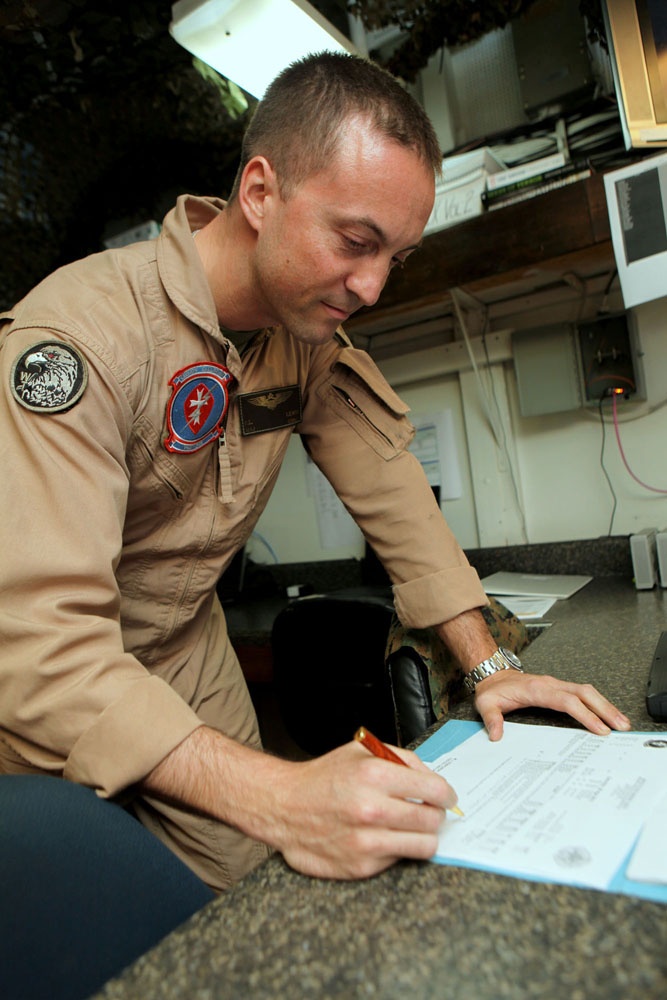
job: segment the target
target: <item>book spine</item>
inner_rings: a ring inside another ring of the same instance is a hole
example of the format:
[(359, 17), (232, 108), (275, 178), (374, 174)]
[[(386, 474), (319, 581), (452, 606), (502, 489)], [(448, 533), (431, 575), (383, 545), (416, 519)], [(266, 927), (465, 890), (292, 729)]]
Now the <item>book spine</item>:
[(490, 174), (487, 179), (487, 190), (493, 190), (504, 188), (509, 184), (543, 175), (545, 172), (562, 167), (566, 165), (565, 155), (561, 153), (555, 153), (526, 163)]
[(570, 162), (561, 167), (555, 168), (514, 182), (494, 190), (487, 190), (484, 196), (487, 203), (496, 200), (518, 191), (555, 180), (580, 170), (588, 168), (589, 164), (584, 160)]
[(486, 209), (490, 211), (503, 208), (508, 206), (551, 191), (591, 176), (592, 172), (591, 168), (587, 167), (532, 186), (526, 186), (508, 194), (504, 197), (495, 199), (486, 203), (482, 195), (482, 200)]

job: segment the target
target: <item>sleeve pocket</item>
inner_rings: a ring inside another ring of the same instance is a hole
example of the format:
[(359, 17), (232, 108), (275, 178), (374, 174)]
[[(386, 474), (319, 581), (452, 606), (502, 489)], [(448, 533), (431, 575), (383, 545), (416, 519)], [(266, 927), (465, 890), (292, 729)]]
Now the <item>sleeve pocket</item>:
[(408, 445), (414, 434), (414, 429), (407, 418), (409, 408), (389, 385), (375, 364), (366, 352), (349, 347), (339, 353), (328, 377), (317, 390), (321, 401), (343, 420), (378, 454), (386, 460), (393, 458)]

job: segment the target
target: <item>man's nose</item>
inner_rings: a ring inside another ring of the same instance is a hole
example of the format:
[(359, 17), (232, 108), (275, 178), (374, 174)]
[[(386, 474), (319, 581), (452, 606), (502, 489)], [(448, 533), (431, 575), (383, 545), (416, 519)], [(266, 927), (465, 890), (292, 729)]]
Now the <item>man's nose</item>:
[(346, 281), (346, 286), (349, 291), (353, 292), (364, 306), (372, 306), (377, 301), (386, 282), (389, 272), (387, 267), (378, 260), (359, 262), (349, 275)]

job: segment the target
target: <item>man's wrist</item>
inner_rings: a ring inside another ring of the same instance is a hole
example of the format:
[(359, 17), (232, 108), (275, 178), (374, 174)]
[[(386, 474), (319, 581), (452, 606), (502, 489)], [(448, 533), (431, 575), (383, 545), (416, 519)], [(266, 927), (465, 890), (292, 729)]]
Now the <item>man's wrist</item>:
[(474, 694), (477, 685), (497, 672), (512, 669), (523, 673), (523, 668), (516, 654), (504, 647), (499, 647), (492, 655), (477, 665), (464, 675), (464, 685), (469, 693)]

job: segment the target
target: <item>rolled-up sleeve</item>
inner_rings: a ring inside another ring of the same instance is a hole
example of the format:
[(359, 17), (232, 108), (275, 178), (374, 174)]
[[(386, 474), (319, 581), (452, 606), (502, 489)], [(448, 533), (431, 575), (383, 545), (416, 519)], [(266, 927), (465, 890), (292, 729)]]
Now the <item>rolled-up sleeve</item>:
[(107, 707), (81, 735), (73, 746), (64, 769), (64, 778), (96, 788), (104, 796), (112, 795), (127, 786), (141, 780), (166, 756), (201, 724), (196, 715), (165, 681), (155, 676), (144, 676), (132, 683), (120, 697)]

